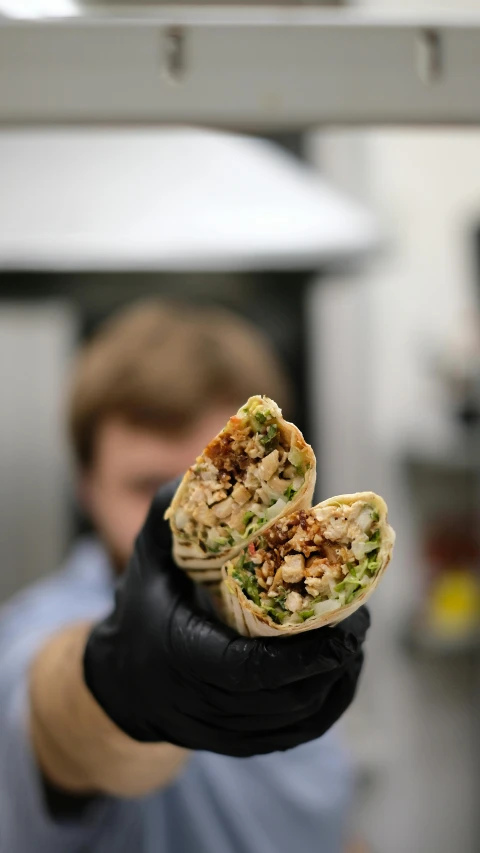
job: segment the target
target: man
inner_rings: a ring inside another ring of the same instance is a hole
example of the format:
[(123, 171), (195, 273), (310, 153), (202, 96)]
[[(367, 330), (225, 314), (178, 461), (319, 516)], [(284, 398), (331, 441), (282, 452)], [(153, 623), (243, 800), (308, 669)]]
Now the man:
[(173, 494), (173, 485), (162, 485), (185, 469), (232, 412), (253, 392), (264, 392), (283, 403), (285, 387), (273, 355), (259, 335), (246, 324), (221, 311), (193, 312), (148, 303), (111, 321), (81, 353), (76, 366), (70, 405), (71, 436), (78, 469), (79, 494), (99, 536), (78, 542), (62, 571), (19, 595), (0, 612), (0, 853), (155, 853), (271, 853), (293, 848), (339, 853), (349, 792), (348, 769), (335, 741), (323, 736), (352, 700), (362, 661), (361, 647), (369, 621), (364, 610), (338, 627), (282, 639), (240, 639), (216, 618), (205, 595), (170, 561), (171, 538), (162, 516)]

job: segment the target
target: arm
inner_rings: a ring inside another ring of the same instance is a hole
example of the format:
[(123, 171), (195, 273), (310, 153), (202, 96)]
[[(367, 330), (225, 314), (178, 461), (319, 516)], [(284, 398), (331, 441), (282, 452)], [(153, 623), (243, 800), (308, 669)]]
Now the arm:
[(94, 625), (72, 626), (50, 639), (34, 660), (30, 675), (31, 734), (37, 759), (45, 777), (55, 786), (77, 794), (97, 792), (127, 796), (141, 795), (167, 783), (185, 760), (188, 748), (241, 757), (287, 749), (321, 736), (338, 719), (353, 698), (362, 660), (361, 648), (369, 622), (365, 611), (359, 611), (339, 627), (283, 638), (244, 639), (218, 621), (207, 604), (204, 592), (173, 564), (171, 557), (171, 534), (163, 516), (172, 494), (167, 486), (157, 496), (137, 542), (126, 573), (117, 586), (114, 609), (105, 619)]
[(138, 796), (168, 784), (184, 764), (188, 756), (188, 751), (167, 743), (140, 743), (122, 732), (108, 717), (85, 686), (82, 667), (85, 645), (91, 626), (82, 624), (70, 626), (51, 638), (36, 656), (30, 674), (30, 727), (32, 742), (39, 766), (47, 779), (55, 785), (73, 793), (99, 792), (121, 796)]
[(126, 572), (117, 586), (114, 610), (91, 630), (84, 649), (83, 674), (88, 690), (109, 718), (128, 736), (141, 744), (170, 743), (187, 749), (208, 751), (240, 758), (288, 749), (320, 737), (335, 723), (353, 699), (362, 663), (362, 647), (370, 620), (364, 607), (335, 627), (315, 630), (286, 637), (245, 638), (222, 623), (214, 612), (207, 592), (174, 565), (171, 555), (172, 536), (163, 514), (170, 503), (175, 484), (167, 485), (158, 492), (138, 538)]

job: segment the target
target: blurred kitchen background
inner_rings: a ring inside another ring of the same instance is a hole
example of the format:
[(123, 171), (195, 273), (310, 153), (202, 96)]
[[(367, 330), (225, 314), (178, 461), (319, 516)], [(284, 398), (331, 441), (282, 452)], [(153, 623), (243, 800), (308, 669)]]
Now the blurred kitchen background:
[[(480, 131), (312, 129), (306, 134), (264, 139), (172, 128), (164, 130), (3, 130), (0, 137), (0, 600), (60, 564), (78, 527), (62, 420), (67, 369), (76, 344), (116, 307), (150, 294), (225, 304), (253, 319), (272, 338), (297, 387), (295, 418), (316, 450), (319, 464), (318, 497), (371, 488), (385, 496), (398, 537), (394, 561), (372, 602), (373, 624), (360, 696), (341, 725), (358, 766), (358, 797), (351, 820), (373, 853), (477, 853), (480, 849), (479, 787), (480, 667), (478, 644), (480, 531)], [(473, 0), (464, 9), (480, 9)]]

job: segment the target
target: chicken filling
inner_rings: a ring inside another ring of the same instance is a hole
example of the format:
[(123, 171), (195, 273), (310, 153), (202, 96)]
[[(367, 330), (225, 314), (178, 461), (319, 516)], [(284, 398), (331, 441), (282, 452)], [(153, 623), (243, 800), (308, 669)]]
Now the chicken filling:
[(294, 513), (281, 519), (255, 540), (235, 559), (226, 564), (228, 575), (239, 584), (245, 595), (278, 624), (296, 624), (350, 604), (371, 582), (380, 567), (380, 532), (379, 515), (375, 508), (361, 500), (350, 505), (342, 504)]
[(205, 553), (217, 554), (236, 544), (240, 543), (285, 511), (305, 481), (305, 472), (309, 465), (301, 449), (291, 445), (289, 437), (284, 432), (276, 414), (261, 397), (255, 399), (228, 422), (221, 434), (212, 441), (190, 470), (186, 498), (173, 515), (173, 527), (178, 537), (185, 542), (195, 541)]

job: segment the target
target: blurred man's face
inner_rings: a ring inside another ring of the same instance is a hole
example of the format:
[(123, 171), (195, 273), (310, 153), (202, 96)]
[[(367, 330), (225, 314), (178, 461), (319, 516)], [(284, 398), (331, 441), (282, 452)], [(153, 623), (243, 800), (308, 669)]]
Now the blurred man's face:
[(94, 464), (81, 478), (80, 489), (82, 501), (117, 568), (123, 569), (132, 551), (134, 541), (145, 519), (154, 494), (160, 485), (184, 473), (207, 444), (222, 427), (233, 412), (222, 407), (211, 410), (192, 426), (191, 430), (177, 436), (168, 435), (132, 426), (117, 418), (106, 420), (100, 425), (96, 438)]

